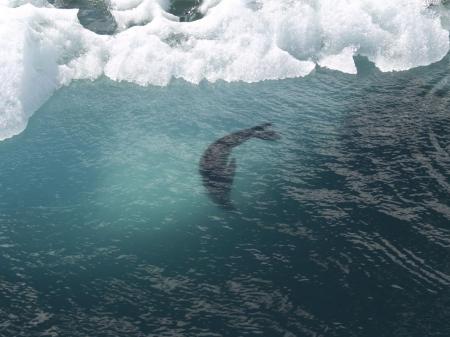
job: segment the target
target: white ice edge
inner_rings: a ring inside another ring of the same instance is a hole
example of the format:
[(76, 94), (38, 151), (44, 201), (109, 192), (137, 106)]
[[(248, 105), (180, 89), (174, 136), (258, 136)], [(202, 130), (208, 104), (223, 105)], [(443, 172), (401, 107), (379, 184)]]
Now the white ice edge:
[(94, 79), (104, 75), (115, 81), (127, 81), (143, 85), (166, 85), (175, 77), (194, 83), (206, 80), (213, 82), (217, 80), (255, 82), (270, 79), (301, 77), (310, 73), (317, 65), (352, 74), (356, 73), (353, 55), (367, 56), (381, 71), (399, 71), (430, 64), (442, 59), (450, 49), (448, 31), (443, 27), (439, 16), (428, 13), (422, 0), (290, 0), (205, 0), (200, 9), (205, 15), (204, 19), (190, 23), (182, 23), (166, 11), (169, 5), (168, 0), (111, 0), (112, 11), (120, 30), (115, 36), (101, 36), (83, 28), (78, 22), (76, 10), (56, 9), (43, 0), (0, 0), (0, 118), (0, 141), (23, 131), (30, 116), (60, 87), (76, 79)]

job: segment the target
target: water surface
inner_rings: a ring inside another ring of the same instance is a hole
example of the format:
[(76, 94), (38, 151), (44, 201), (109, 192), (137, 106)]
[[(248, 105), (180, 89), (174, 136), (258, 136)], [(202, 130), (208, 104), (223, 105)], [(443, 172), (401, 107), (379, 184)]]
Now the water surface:
[[(349, 75), (319, 68), (306, 78), (262, 82), (253, 84), (216, 82), (193, 85), (177, 79), (166, 87), (144, 87), (107, 80), (77, 81), (59, 91), (33, 115), (25, 132), (0, 143), (0, 334), (6, 336), (419, 336), (448, 336), (450, 308), (450, 127), (448, 69), (449, 57), (436, 64), (400, 73), (381, 73), (363, 59), (358, 60), (359, 75)], [(231, 194), (237, 209), (229, 212), (216, 206), (205, 193), (198, 170), (199, 158), (210, 143), (230, 132), (270, 121), (283, 138), (275, 142), (252, 140), (235, 149), (237, 172)]]

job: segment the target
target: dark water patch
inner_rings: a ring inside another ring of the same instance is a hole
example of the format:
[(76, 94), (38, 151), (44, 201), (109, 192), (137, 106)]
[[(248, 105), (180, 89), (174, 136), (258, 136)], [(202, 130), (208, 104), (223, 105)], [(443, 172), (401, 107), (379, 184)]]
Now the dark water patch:
[(75, 9), (79, 9), (77, 16), (81, 25), (86, 28), (98, 34), (105, 35), (110, 35), (114, 34), (117, 28), (117, 24), (109, 9), (107, 2), (104, 0), (49, 0), (49, 2), (58, 8)]
[(188, 22), (198, 20), (202, 18), (203, 14), (199, 10), (202, 0), (171, 0), (171, 5), (169, 10), (169, 14), (170, 13), (179, 17), (181, 22)]

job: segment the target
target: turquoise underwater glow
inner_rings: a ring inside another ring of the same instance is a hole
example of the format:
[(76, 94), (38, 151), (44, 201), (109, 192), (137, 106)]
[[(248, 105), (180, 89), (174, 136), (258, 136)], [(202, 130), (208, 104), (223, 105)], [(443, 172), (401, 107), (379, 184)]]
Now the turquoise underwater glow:
[[(365, 57), (354, 56), (357, 74), (349, 74), (319, 66), (305, 77), (258, 81), (252, 83), (202, 80), (197, 84), (173, 77), (166, 86), (139, 85), (102, 76), (90, 80), (78, 78), (59, 89), (32, 115), (24, 131), (0, 142), (0, 336), (123, 337), (215, 336), (314, 337), (449, 337), (450, 325), (450, 58), (447, 54), (440, 62), (403, 71), (382, 72)], [(232, 151), (237, 166), (231, 192), (234, 209), (225, 209), (212, 201), (206, 192), (199, 170), (200, 158), (210, 144), (229, 133), (269, 122), (281, 138), (275, 141), (251, 139)], [(89, 1), (68, 5), (87, 10), (80, 20), (108, 35), (117, 28), (109, 12), (99, 17), (107, 7)], [(169, 11), (189, 21), (202, 17), (198, 1), (175, 1)], [(254, 0), (247, 5), (256, 11), (263, 2)]]
[[(337, 336), (397, 336), (442, 335), (448, 328), (449, 275), (448, 178), (449, 125), (447, 71), (448, 57), (438, 64), (398, 74), (382, 74), (361, 59), (361, 75), (356, 76), (320, 69), (304, 79), (262, 82), (257, 84), (225, 83), (191, 85), (179, 80), (166, 87), (143, 87), (101, 79), (94, 82), (78, 81), (57, 92), (32, 118), (24, 133), (0, 143), (0, 182), (1, 312), (4, 336), (70, 335), (81, 336), (251, 335), (278, 336), (326, 335)], [(197, 169), (201, 154), (211, 142), (232, 131), (271, 121), (282, 138), (275, 142), (252, 140), (235, 149), (237, 171), (232, 191), (236, 211), (223, 210), (207, 198)]]

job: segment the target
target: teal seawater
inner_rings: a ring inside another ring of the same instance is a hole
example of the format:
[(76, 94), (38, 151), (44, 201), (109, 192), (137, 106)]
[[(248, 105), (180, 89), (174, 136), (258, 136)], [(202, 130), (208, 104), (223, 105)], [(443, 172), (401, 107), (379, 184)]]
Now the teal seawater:
[[(450, 336), (450, 166), (449, 57), (436, 64), (402, 73), (380, 73), (363, 59), (358, 60), (359, 76), (319, 69), (305, 78), (263, 82), (252, 84), (218, 82), (193, 85), (177, 80), (167, 87), (144, 87), (104, 80), (75, 82), (59, 91), (32, 117), (24, 133), (0, 143), (0, 336), (286, 336)], [(198, 171), (199, 158), (210, 143), (230, 132), (270, 121), (283, 138), (275, 142), (252, 140), (235, 149), (237, 172), (231, 194), (237, 210), (225, 211), (208, 199)]]

